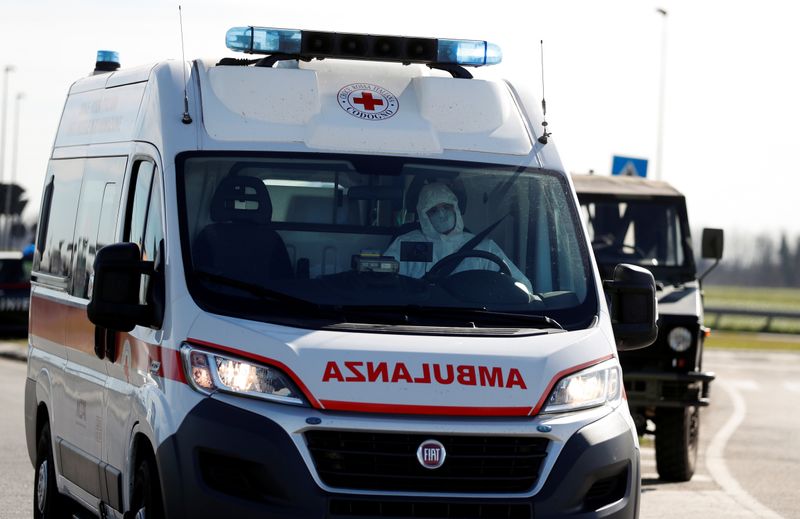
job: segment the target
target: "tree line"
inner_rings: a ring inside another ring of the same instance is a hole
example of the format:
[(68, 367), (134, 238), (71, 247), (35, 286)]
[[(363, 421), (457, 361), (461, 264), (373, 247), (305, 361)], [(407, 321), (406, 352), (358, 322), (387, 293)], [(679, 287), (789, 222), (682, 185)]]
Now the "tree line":
[[(800, 235), (791, 238), (786, 233), (776, 236), (765, 233), (754, 235), (734, 234), (726, 236), (725, 253), (719, 265), (706, 279), (706, 283), (724, 285), (774, 287), (789, 287), (800, 288)], [(711, 264), (705, 261), (699, 267), (700, 273)]]

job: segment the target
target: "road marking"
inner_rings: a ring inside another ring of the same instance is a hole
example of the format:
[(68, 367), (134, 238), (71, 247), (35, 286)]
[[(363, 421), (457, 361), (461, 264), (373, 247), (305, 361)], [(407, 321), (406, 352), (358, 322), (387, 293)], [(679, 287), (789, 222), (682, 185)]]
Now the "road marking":
[(743, 382), (753, 382), (751, 381), (727, 381), (723, 379), (718, 379), (716, 386), (722, 389), (731, 399), (734, 409), (729, 419), (714, 437), (708, 447), (706, 455), (706, 464), (711, 477), (721, 486), (723, 490), (741, 506), (753, 513), (755, 517), (770, 519), (783, 519), (780, 515), (765, 506), (743, 489), (739, 483), (728, 470), (724, 455), (725, 448), (727, 443), (746, 417), (746, 403), (737, 389)]
[(789, 391), (794, 392), (800, 393), (800, 382), (795, 382), (785, 381), (783, 385), (784, 388)]

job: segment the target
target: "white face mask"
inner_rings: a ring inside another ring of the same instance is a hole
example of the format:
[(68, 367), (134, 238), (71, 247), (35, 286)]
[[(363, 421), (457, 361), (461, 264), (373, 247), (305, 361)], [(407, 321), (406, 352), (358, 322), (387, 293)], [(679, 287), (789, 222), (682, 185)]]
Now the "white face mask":
[(436, 231), (442, 234), (447, 234), (453, 230), (456, 224), (456, 215), (453, 207), (449, 205), (441, 205), (433, 208), (427, 212), (427, 215), (430, 220), (431, 224)]

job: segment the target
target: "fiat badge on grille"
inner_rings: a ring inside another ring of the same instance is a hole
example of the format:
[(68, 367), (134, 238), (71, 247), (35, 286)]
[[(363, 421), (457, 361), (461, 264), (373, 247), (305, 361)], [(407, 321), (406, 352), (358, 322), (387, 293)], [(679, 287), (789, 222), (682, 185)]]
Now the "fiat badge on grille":
[(424, 468), (431, 469), (436, 469), (442, 466), (445, 460), (446, 452), (444, 445), (436, 440), (426, 440), (420, 444), (417, 450), (417, 458), (419, 462)]

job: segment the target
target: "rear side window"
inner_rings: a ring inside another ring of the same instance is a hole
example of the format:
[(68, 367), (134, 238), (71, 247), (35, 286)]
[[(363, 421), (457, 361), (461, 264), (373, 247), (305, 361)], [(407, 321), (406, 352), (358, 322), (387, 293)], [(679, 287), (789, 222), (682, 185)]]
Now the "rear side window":
[(41, 230), (39, 234), (34, 267), (36, 271), (60, 277), (68, 277), (71, 271), (73, 248), (73, 234), (75, 227), (75, 220), (81, 188), (81, 182), (85, 159), (52, 160), (43, 198), (41, 219)]
[(90, 297), (91, 276), (96, 252), (103, 246), (114, 241), (121, 189), (127, 161), (127, 157), (96, 157), (98, 158), (53, 160), (50, 164), (50, 169), (44, 190), (33, 270), (37, 272), (65, 278), (64, 288), (70, 289), (69, 277), (72, 277), (71, 292), (75, 295), (86, 298)]
[(75, 257), (72, 294), (86, 299), (91, 296), (91, 283), (94, 261), (97, 251), (114, 240), (122, 184), (127, 159), (123, 157), (104, 157), (87, 159), (85, 166), (74, 236), (74, 253)]

